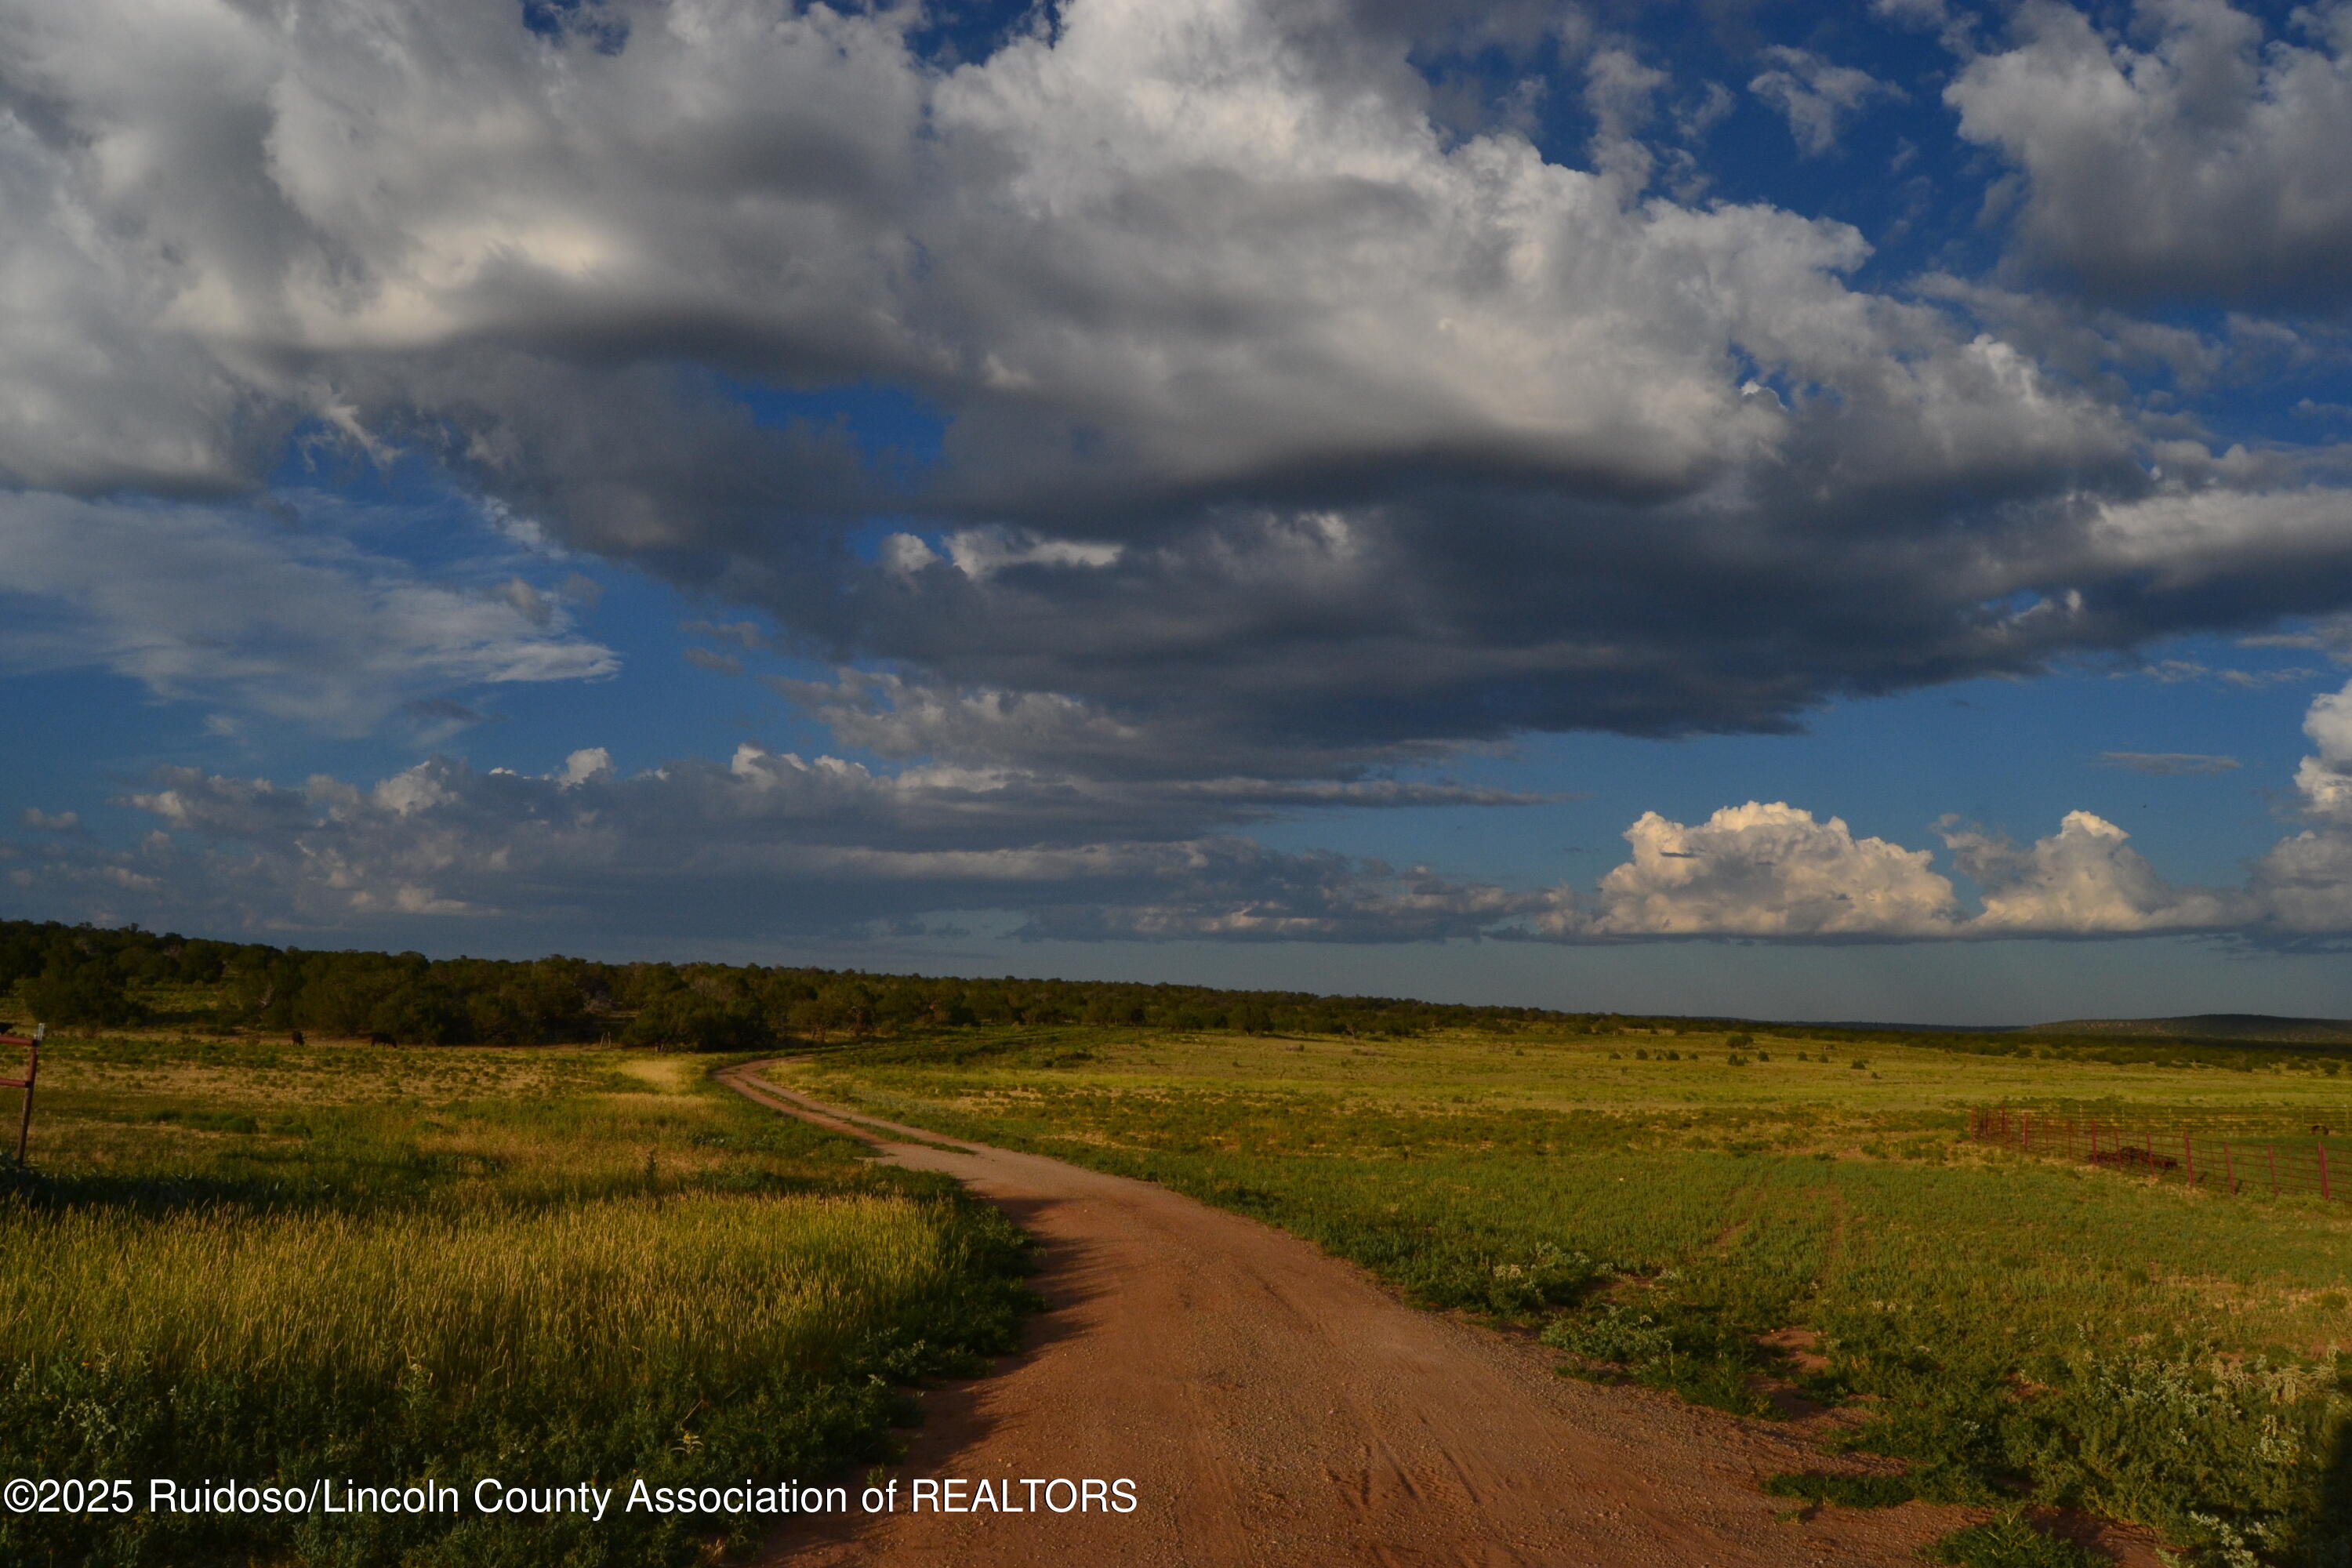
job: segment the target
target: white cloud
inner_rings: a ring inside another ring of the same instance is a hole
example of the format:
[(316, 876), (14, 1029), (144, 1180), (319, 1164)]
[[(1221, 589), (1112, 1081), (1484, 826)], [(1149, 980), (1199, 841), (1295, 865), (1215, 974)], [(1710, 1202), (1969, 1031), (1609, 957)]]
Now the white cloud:
[(2281, 841), (2254, 865), (2252, 884), (2275, 930), (2290, 937), (2326, 938), (2352, 931), (2352, 683), (2341, 690), (2314, 699), (2304, 729), (2318, 751), (2302, 759), (2294, 780), (2301, 801), (2301, 813), (2312, 826)]
[(1647, 812), (1624, 833), (1634, 858), (1603, 876), (1598, 910), (1580, 924), (1582, 933), (1601, 936), (1731, 935), (1772, 938), (1894, 937), (1948, 934), (1954, 926), (1955, 895), (1951, 883), (1930, 868), (1932, 857), (1875, 837), (1855, 838), (1843, 819), (1822, 820), (1783, 803), (1751, 803), (1718, 810), (1705, 823), (1692, 827)]
[(2244, 897), (2192, 889), (2177, 889), (2165, 882), (2141, 855), (2127, 847), (2126, 831), (2087, 811), (2067, 813), (2058, 832), (2023, 850), (1977, 831), (1948, 831), (1943, 834), (1961, 869), (1982, 885), (1982, 908), (1967, 928), (1974, 935), (2115, 935), (2172, 931), (2224, 929), (2242, 924), (2253, 912)]
[(1654, 117), (1655, 94), (1671, 81), (1668, 74), (1643, 63), (1627, 48), (1612, 47), (1595, 49), (1585, 61), (1585, 101), (1596, 122), (1591, 149), (1594, 167), (1619, 183), (1628, 195), (1640, 191), (1648, 184), (1655, 157), (1639, 135)]
[(20, 670), (97, 666), (137, 680), (159, 696), (220, 702), (340, 733), (365, 732), (404, 704), (446, 688), (586, 679), (612, 673), (618, 662), (610, 651), (572, 633), (559, 605), (536, 593), (522, 605), (511, 587), (486, 583), (478, 592), (426, 581), (402, 563), (367, 552), (324, 528), (291, 527), (264, 514), (189, 504), (91, 503), (54, 495), (0, 493), (0, 593), (14, 599), (0, 625), (0, 659)]
[[(2314, 700), (2304, 728), (2319, 750), (2302, 761), (2295, 780), (2308, 827), (2280, 841), (2255, 863), (2244, 887), (2222, 889), (2172, 885), (2129, 844), (2126, 831), (2089, 811), (2068, 812), (2056, 833), (2021, 847), (2000, 835), (1946, 823), (1939, 833), (1958, 870), (1979, 887), (1980, 909), (1970, 914), (1925, 850), (1912, 851), (1879, 838), (1855, 838), (1843, 822), (1778, 804), (1727, 807), (1696, 827), (1647, 813), (1626, 832), (1634, 857), (1602, 878), (1597, 909), (1554, 910), (1537, 924), (1554, 938), (1697, 935), (1792, 939), (1989, 939), (2011, 937), (2117, 937), (2179, 932), (2233, 934), (2263, 942), (2352, 936), (2352, 687)], [(2108, 753), (2122, 764), (2156, 772), (2210, 771), (2232, 760), (2182, 753)]]
[[(1116, 564), (1124, 552), (1119, 544), (1039, 537), (1031, 533), (997, 528), (956, 531), (945, 539), (949, 560), (970, 579), (982, 582), (1007, 569), (1021, 566), (1046, 566), (1103, 568)], [(915, 567), (924, 564), (900, 547), (900, 553)], [(892, 541), (906, 539), (906, 535), (892, 535)]]
[(1948, 829), (1942, 836), (1959, 869), (1981, 886), (1981, 909), (1970, 914), (1927, 850), (1911, 850), (1877, 837), (1855, 837), (1842, 818), (1821, 819), (1783, 803), (1723, 808), (1695, 827), (1647, 813), (1625, 833), (1634, 857), (1602, 878), (1597, 908), (1555, 913), (1538, 922), (1547, 934), (1564, 939), (1702, 936), (1782, 940), (1943, 940), (2037, 936), (2115, 936), (2234, 930), (2260, 924), (2264, 911), (2252, 895), (2170, 887), (2126, 843), (2125, 831), (2088, 812), (2069, 813), (2057, 832), (2023, 848), (1982, 831)]
[(1876, 100), (1901, 100), (1907, 96), (1898, 88), (1850, 67), (1842, 67), (1801, 48), (1776, 45), (1762, 51), (1770, 67), (1749, 80), (1748, 91), (1780, 110), (1801, 152), (1810, 156), (1821, 156), (1835, 148), (1842, 122)]
[[(1685, 484), (1786, 440), (1788, 422), (1736, 391), (1729, 353), (1868, 400), (1895, 357), (1999, 420), (2011, 404), (1934, 363), (1971, 351), (1837, 280), (1867, 252), (1853, 230), (1760, 205), (1627, 205), (1622, 181), (1544, 163), (1524, 137), (1500, 132), (1446, 146), (1402, 53), (1306, 47), (1295, 7), (1078, 0), (1044, 32), (941, 77), (908, 56), (900, 13), (778, 15), (736, 0), (698, 0), (635, 15), (625, 50), (550, 46), (498, 12), (446, 0), (320, 9), (296, 26), (271, 13), (194, 6), (159, 34), (124, 0), (37, 11), (11, 34), (15, 77), (63, 117), (25, 177), (86, 205), (125, 279), (107, 314), (147, 339), (209, 351), (227, 385), (366, 435), (403, 399), (442, 398), (406, 355), (489, 342), (563, 354), (637, 342), (719, 343), (778, 374), (903, 379), (960, 405), (950, 454), (972, 488), (1202, 482), (1369, 456), (1506, 460), (1611, 483)], [(1619, 143), (1638, 127), (1658, 75), (1619, 48), (1591, 57), (1592, 85)], [(1790, 51), (1781, 65), (1812, 99), (1844, 107), (1883, 91), (1858, 75)], [(209, 464), (228, 465), (234, 408), (214, 416)], [(271, 368), (293, 361), (335, 367), (346, 384)], [(1066, 462), (1071, 436), (1091, 432), (1091, 456)], [(2047, 424), (2003, 419), (2017, 439)], [(95, 456), (89, 483), (118, 478)]]
[(2202, 753), (2108, 751), (2099, 754), (2099, 764), (2157, 776), (2214, 774), (2236, 771), (2242, 764), (2234, 757)]
[(1286, 855), (1218, 835), (1147, 839), (1118, 837), (1117, 811), (1061, 782), (937, 765), (883, 775), (841, 759), (774, 753), (745, 744), (724, 765), (690, 758), (625, 777), (602, 747), (576, 751), (551, 774), (531, 776), (436, 758), (364, 787), (321, 774), (296, 787), (169, 768), (125, 801), (169, 828), (127, 851), (78, 840), (16, 856), (25, 896), (122, 918), (381, 933), (394, 941), (411, 919), (498, 919), (509, 940), (625, 941), (657, 934), (754, 936), (845, 931), (940, 910), (1009, 910), (1027, 915), (1032, 936), (1400, 942), (1474, 935), (1498, 920), (1541, 912), (1556, 900), (1327, 854)]
[(2294, 780), (2306, 815), (2315, 820), (2352, 830), (2352, 683), (2342, 690), (2315, 698), (2308, 710), (2304, 729), (2317, 747), (2317, 753), (2303, 758)]
[(2329, 304), (2352, 297), (2341, 258), (2352, 239), (2352, 184), (2343, 178), (2343, 148), (2352, 144), (2352, 9), (2316, 6), (2293, 14), (2303, 41), (2265, 37), (2263, 22), (2218, 0), (2171, 0), (2136, 7), (2144, 47), (2101, 35), (2080, 10), (2042, 0), (2021, 9), (2015, 47), (1972, 59), (1945, 93), (1968, 139), (2003, 150), (2031, 182), (2018, 231), (2030, 254), (2123, 299), (2204, 294)]

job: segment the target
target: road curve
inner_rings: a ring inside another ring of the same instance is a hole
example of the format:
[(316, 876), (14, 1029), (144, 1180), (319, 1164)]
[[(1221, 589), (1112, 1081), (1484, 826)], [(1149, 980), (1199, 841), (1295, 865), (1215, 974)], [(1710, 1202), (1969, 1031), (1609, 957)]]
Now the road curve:
[(719, 1076), (755, 1101), (864, 1140), (889, 1163), (946, 1173), (1007, 1211), (1043, 1244), (1038, 1288), (1051, 1308), (1033, 1321), (1024, 1349), (987, 1377), (934, 1391), (897, 1478), (981, 1479), (1126, 1478), (1135, 1484), (1134, 1511), (908, 1513), (802, 1521), (778, 1533), (762, 1561), (811, 1568), (959, 1568), (1382, 1564), (1570, 1565), (1916, 1564), (1916, 1548), (1971, 1516), (1927, 1505), (1793, 1520), (1756, 1485), (1769, 1473), (1820, 1466), (1820, 1453), (1771, 1424), (1738, 1421), (1639, 1390), (1601, 1387), (1557, 1376), (1544, 1351), (1401, 1302), (1365, 1273), (1285, 1233), (1145, 1183), (1103, 1174), (1048, 1158), (958, 1142), (829, 1107), (763, 1080), (760, 1063)]

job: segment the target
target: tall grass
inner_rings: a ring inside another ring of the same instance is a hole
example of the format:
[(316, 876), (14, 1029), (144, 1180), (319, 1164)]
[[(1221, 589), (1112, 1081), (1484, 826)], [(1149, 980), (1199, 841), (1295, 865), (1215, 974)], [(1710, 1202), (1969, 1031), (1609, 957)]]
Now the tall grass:
[[(418, 1053), (396, 1096), (384, 1096), (380, 1061), (327, 1048), (291, 1056), (207, 1047), (195, 1061), (99, 1044), (68, 1047), (44, 1110), (43, 1167), (0, 1197), (0, 1466), (9, 1475), (95, 1478), (150, 1479), (397, 1486), (434, 1479), (467, 1494), (478, 1478), (535, 1485), (814, 1480), (846, 1462), (886, 1456), (908, 1380), (977, 1369), (979, 1355), (1010, 1347), (1022, 1303), (1019, 1234), (939, 1182), (866, 1168), (851, 1145), (748, 1106), (675, 1061), (649, 1078), (613, 1053)], [(0, 1560), (53, 1563), (662, 1564), (691, 1563), (757, 1529), (753, 1519), (484, 1518), (458, 1515), (0, 1517)]]
[(249, 1376), (258, 1380), (415, 1380), (479, 1398), (501, 1398), (555, 1379), (583, 1388), (660, 1386), (685, 1375), (735, 1386), (780, 1367), (816, 1369), (837, 1363), (874, 1326), (950, 1284), (965, 1259), (930, 1207), (902, 1196), (740, 1197), (692, 1194), (508, 1213), (248, 1215), (215, 1208), (156, 1219), (104, 1211), (37, 1212), (18, 1202), (0, 1210), (0, 1342), (20, 1366), (135, 1360), (163, 1377)]

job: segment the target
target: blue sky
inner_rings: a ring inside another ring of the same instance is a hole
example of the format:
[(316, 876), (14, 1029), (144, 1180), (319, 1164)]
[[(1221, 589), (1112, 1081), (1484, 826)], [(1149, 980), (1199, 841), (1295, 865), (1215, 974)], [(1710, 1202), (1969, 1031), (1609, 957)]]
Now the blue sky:
[(0, 911), (326, 945), (752, 959), (978, 973), (1157, 977), (1587, 1007), (1950, 1022), (2216, 1010), (2352, 1013), (2352, 8), (2156, 5), (1391, 5), (1388, 0), (1076, 0), (1060, 7), (321, 4), (304, 20), (123, 4), (16, 6), (0, 63), (0, 673), (15, 766), (0, 781)]

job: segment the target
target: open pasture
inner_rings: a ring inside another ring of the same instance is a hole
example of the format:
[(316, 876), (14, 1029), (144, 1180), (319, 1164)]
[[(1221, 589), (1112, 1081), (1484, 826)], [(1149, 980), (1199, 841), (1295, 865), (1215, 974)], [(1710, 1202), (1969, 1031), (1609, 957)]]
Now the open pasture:
[(1374, 1269), (1419, 1300), (1539, 1331), (1578, 1375), (1633, 1380), (1747, 1415), (1806, 1420), (1828, 1443), (1903, 1459), (1908, 1494), (1982, 1504), (2030, 1500), (2137, 1521), (2207, 1563), (2337, 1563), (2347, 1556), (2345, 1372), (2352, 1368), (2352, 1215), (2311, 1197), (2226, 1196), (1969, 1143), (1967, 1110), (1985, 1103), (2121, 1105), (2149, 1114), (2340, 1121), (2348, 1089), (2319, 1063), (2137, 1066), (1782, 1036), (1483, 1032), (1380, 1040), (1066, 1028), (962, 1033), (828, 1050), (793, 1072), (815, 1092), (943, 1132), (1007, 1143), (1160, 1182), (1290, 1229)]
[[(872, 1169), (850, 1142), (758, 1110), (706, 1080), (711, 1059), (592, 1049), (414, 1048), (152, 1038), (54, 1039), (45, 1056), (31, 1172), (0, 1194), (0, 1341), (10, 1352), (0, 1399), (0, 1450), (10, 1476), (181, 1479), (470, 1488), (482, 1476), (530, 1485), (807, 1479), (888, 1451), (905, 1384), (1008, 1346), (1022, 1303), (1020, 1238), (1002, 1218), (936, 1180)], [(459, 1515), (0, 1517), (0, 1554), (13, 1562), (99, 1563), (669, 1563), (699, 1561), (716, 1542), (748, 1539), (748, 1519), (488, 1519)]]

